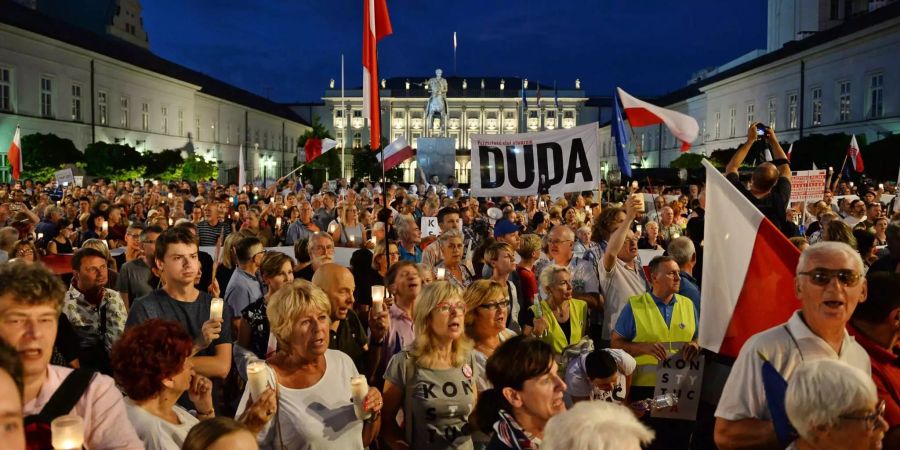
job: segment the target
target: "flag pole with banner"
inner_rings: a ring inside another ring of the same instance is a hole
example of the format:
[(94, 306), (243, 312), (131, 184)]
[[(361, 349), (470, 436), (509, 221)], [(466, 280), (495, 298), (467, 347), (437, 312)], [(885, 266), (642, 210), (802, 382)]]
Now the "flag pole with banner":
[(7, 156), (12, 172), (12, 176), (15, 181), (18, 181), (21, 177), (21, 173), (23, 170), (23, 154), (21, 144), (21, 137), (20, 126), (17, 125)]
[(618, 96), (616, 93), (613, 97), (614, 107), (614, 113), (613, 122), (611, 128), (611, 135), (614, 139), (618, 165), (622, 174), (631, 179), (632, 175), (630, 158), (627, 149), (629, 137), (626, 131)]

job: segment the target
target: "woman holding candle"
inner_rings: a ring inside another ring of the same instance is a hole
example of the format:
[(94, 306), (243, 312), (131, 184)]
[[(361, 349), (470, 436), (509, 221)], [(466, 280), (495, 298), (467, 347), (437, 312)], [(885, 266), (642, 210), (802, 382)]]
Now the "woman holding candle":
[[(362, 409), (370, 416), (364, 420), (357, 418), (351, 398), (361, 398), (352, 391), (351, 379), (358, 374), (352, 360), (342, 352), (329, 349), (331, 304), (324, 292), (305, 280), (296, 280), (291, 284), (282, 286), (270, 299), (267, 306), (267, 314), (272, 332), (278, 343), (278, 351), (267, 360), (269, 385), (277, 387), (278, 412), (257, 436), (261, 448), (311, 448), (362, 449), (374, 440), (380, 427), (381, 396), (377, 389), (367, 388), (362, 399)], [(237, 410), (241, 413), (252, 394), (248, 385)]]
[[(472, 344), (464, 330), (464, 319), (466, 308), (461, 289), (447, 281), (437, 281), (423, 287), (414, 310), (415, 326), (415, 339), (409, 348), (395, 355), (389, 362), (385, 375), (385, 415), (393, 419), (402, 408), (404, 415), (403, 429), (398, 426), (395, 420), (384, 421), (385, 442), (393, 449), (472, 449), (471, 430), (467, 421), (469, 412), (474, 407), (476, 396), (474, 379), (479, 375), (471, 352)], [(422, 397), (423, 388), (428, 394)]]
[[(92, 213), (86, 222), (87, 228), (82, 234), (80, 241), (82, 244), (89, 239), (98, 239), (102, 240), (105, 239), (108, 233), (108, 222), (106, 222), (106, 215), (99, 213)], [(107, 223), (106, 227), (103, 226)]]
[[(438, 239), (437, 244), (440, 246), (443, 260), (434, 265), (434, 274), (438, 275), (438, 269), (443, 268), (446, 270), (445, 279), (459, 288), (464, 290), (473, 280), (474, 276), (462, 260), (464, 248), (462, 233), (456, 229), (451, 229), (441, 234)], [(435, 279), (441, 279), (436, 276)]]
[(274, 349), (274, 343), (270, 337), (270, 327), (266, 314), (267, 304), (272, 295), (284, 285), (289, 284), (294, 280), (293, 273), (293, 259), (281, 252), (272, 252), (265, 255), (260, 267), (260, 271), (264, 284), (268, 287), (266, 295), (243, 309), (238, 342), (242, 347), (251, 351), (260, 359), (265, 359)]
[(336, 244), (345, 247), (356, 247), (362, 244), (365, 240), (365, 231), (363, 226), (359, 221), (359, 209), (355, 204), (347, 203), (340, 208), (339, 220), (333, 221), (329, 226), (329, 230), (333, 230), (331, 233)]

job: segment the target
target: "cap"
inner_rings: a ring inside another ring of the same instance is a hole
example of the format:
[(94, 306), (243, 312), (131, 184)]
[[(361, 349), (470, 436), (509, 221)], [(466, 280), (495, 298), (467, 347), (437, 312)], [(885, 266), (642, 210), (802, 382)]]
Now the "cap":
[(505, 219), (501, 219), (495, 224), (494, 229), (494, 238), (519, 231), (518, 227), (510, 221)]

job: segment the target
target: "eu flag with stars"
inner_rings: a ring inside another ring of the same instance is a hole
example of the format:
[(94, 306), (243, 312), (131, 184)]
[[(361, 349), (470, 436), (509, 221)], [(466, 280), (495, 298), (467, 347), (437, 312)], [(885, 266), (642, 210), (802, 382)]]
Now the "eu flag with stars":
[(630, 156), (628, 153), (627, 148), (629, 137), (625, 128), (622, 111), (618, 97), (614, 92), (613, 100), (614, 104), (614, 117), (611, 126), (611, 134), (614, 140), (619, 168), (623, 176), (631, 178), (632, 176)]

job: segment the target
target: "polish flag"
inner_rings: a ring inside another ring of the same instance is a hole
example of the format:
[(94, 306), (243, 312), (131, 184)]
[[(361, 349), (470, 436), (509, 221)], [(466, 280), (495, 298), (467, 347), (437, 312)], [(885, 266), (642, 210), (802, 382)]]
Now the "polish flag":
[(794, 144), (793, 141), (790, 145), (786, 155), (789, 162), (791, 160), (791, 156)]
[(304, 146), (306, 160), (305, 158), (306, 165), (312, 162), (312, 161), (333, 148), (337, 146), (337, 141), (327, 138), (322, 139), (310, 137), (307, 140)]
[(794, 275), (800, 254), (799, 250), (710, 163), (704, 159), (707, 177), (703, 275), (704, 287), (701, 293), (701, 312), (699, 330), (699, 342), (702, 347), (727, 356), (736, 357), (743, 344), (752, 335), (785, 322), (800, 305), (794, 290)]
[[(400, 136), (383, 150), (384, 160), (384, 170), (386, 171), (390, 170), (413, 156), (413, 150), (409, 145), (404, 137)], [(382, 160), (382, 153), (378, 152), (376, 156), (380, 163)]]
[(12, 168), (13, 180), (19, 180), (21, 176), (21, 172), (23, 169), (23, 159), (21, 145), (20, 127), (17, 126), (14, 136), (8, 151), (8, 156), (9, 164)]
[(364, 8), (363, 47), (362, 51), (363, 75), (363, 105), (362, 116), (369, 119), (370, 133), (370, 145), (373, 150), (381, 147), (380, 99), (379, 95), (378, 74), (377, 42), (386, 36), (392, 34), (392, 29), (385, 0), (363, 0)]
[(241, 144), (239, 148), (238, 175), (238, 179), (239, 189), (243, 189), (246, 184), (246, 175), (245, 158), (243, 145)]
[(853, 134), (848, 149), (848, 156), (854, 168), (857, 173), (864, 173), (864, 165), (863, 160), (855, 134)]
[(699, 126), (696, 120), (692, 117), (676, 111), (662, 108), (640, 100), (630, 95), (620, 88), (616, 88), (629, 123), (632, 128), (663, 123), (674, 136), (682, 142), (681, 151), (685, 152), (689, 150), (693, 141), (697, 138), (699, 131)]

